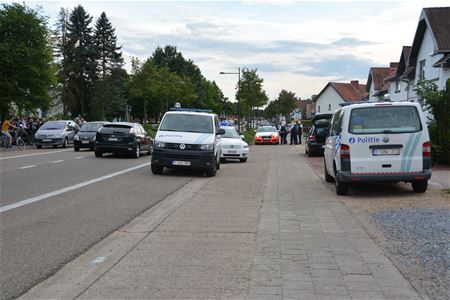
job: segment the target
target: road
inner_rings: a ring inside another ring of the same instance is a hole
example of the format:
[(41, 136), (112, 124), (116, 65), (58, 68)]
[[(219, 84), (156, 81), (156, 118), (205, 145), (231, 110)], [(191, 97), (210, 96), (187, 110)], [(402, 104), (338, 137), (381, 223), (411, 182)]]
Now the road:
[(120, 156), (108, 156), (96, 159), (92, 151), (75, 152), (70, 149), (47, 149), (0, 153), (0, 178), (1, 182), (0, 207), (0, 287), (2, 299), (9, 299), (17, 296), (55, 272), (62, 266), (88, 249), (94, 244), (156, 203), (189, 182), (196, 173), (170, 173), (164, 176), (152, 176), (150, 170), (150, 155), (136, 159)]

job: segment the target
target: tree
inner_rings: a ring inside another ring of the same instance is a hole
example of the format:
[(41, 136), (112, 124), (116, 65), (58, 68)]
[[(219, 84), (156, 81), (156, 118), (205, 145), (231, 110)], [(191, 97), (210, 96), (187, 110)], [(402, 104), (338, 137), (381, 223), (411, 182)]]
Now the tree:
[(278, 103), (278, 109), (281, 114), (287, 117), (290, 116), (290, 115), (297, 106), (297, 101), (299, 100), (295, 97), (295, 93), (291, 92), (289, 92), (283, 89), (280, 93), (277, 99)]
[(247, 116), (249, 117), (254, 116), (253, 112), (255, 108), (263, 106), (268, 102), (268, 97), (266, 93), (263, 89), (263, 84), (264, 80), (257, 75), (257, 69), (244, 69), (242, 72), (242, 77), (240, 83), (240, 87), (237, 92), (236, 96), (240, 101), (240, 112), (241, 116)]
[(67, 27), (66, 61), (65, 66), (67, 75), (67, 92), (70, 109), (72, 115), (80, 115), (84, 117), (89, 116), (90, 102), (92, 95), (92, 89), (96, 76), (96, 51), (92, 35), (92, 29), (90, 25), (92, 18), (84, 9), (80, 4), (72, 10)]
[(46, 19), (36, 11), (22, 4), (13, 3), (15, 4), (2, 4), (0, 10), (0, 112), (2, 119), (8, 113), (11, 103), (15, 103), (20, 111), (26, 110), (30, 111), (40, 108), (45, 109), (49, 106), (51, 99), (49, 92), (51, 85), (55, 83), (55, 79), (51, 62), (53, 58), (50, 40), (50, 32), (48, 28)]
[(115, 30), (112, 26), (104, 12), (103, 12), (97, 21), (95, 27), (94, 38), (93, 38), (97, 56), (96, 57), (97, 64), (96, 77), (93, 96), (91, 100), (92, 118), (103, 120), (108, 116), (112, 117), (123, 109), (125, 102), (124, 91), (120, 89), (124, 84), (126, 72), (122, 69), (123, 63), (122, 53), (120, 51), (121, 47), (117, 47), (117, 38), (115, 34)]
[(65, 116), (68, 112), (69, 106), (69, 97), (67, 94), (68, 90), (67, 89), (66, 82), (68, 77), (66, 65), (67, 61), (66, 57), (67, 43), (67, 27), (69, 15), (68, 9), (61, 8), (58, 16), (58, 20), (56, 24), (56, 29), (54, 33), (54, 40), (55, 50), (54, 48), (55, 57), (57, 60), (56, 66), (58, 67), (57, 76), (58, 85), (55, 89), (56, 99), (56, 103), (61, 105), (63, 109), (63, 113)]

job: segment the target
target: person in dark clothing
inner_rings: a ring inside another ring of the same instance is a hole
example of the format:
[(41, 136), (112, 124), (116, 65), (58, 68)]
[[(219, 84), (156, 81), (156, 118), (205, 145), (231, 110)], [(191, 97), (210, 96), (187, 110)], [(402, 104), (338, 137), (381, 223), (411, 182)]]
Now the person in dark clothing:
[(298, 123), (298, 138), (299, 144), (302, 144), (302, 137), (303, 127), (301, 123)]
[(295, 124), (294, 124), (291, 130), (290, 137), (290, 145), (294, 144), (297, 145), (298, 143), (298, 123), (297, 123)]
[(282, 145), (286, 145), (287, 143), (287, 136), (288, 132), (287, 125), (284, 123), (282, 123), (280, 127), (279, 133), (280, 135), (280, 144)]

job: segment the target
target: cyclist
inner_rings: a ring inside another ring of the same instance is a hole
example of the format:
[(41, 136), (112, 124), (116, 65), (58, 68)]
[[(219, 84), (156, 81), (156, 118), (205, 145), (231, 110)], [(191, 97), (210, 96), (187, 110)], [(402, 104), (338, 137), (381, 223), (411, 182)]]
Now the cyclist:
[(12, 143), (12, 139), (13, 139), (9, 131), (10, 128), (14, 129), (18, 128), (16, 126), (12, 125), (11, 120), (10, 122), (10, 117), (7, 117), (2, 124), (2, 126), (1, 133), (5, 135), (7, 137), (9, 142), (8, 147), (11, 147)]

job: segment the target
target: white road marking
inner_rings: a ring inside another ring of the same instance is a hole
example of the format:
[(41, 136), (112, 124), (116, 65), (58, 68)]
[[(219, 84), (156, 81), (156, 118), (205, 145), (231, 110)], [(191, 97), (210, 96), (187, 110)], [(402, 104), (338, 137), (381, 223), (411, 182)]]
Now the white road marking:
[(61, 152), (74, 151), (71, 149), (64, 149), (66, 150), (62, 150), (54, 151), (44, 152), (29, 154), (13, 156), (5, 157), (1, 157), (0, 160), (3, 160), (16, 158), (25, 157), (41, 155), (56, 153)]
[(67, 187), (48, 193), (27, 199), (11, 204), (0, 207), (0, 213), (1, 213), (23, 206), (36, 202), (58, 195), (80, 188), (91, 184), (106, 180), (107, 179), (133, 171), (151, 165), (151, 161), (143, 164), (116, 172), (103, 176), (90, 180), (83, 182)]
[(52, 161), (52, 163), (59, 163), (65, 161), (63, 160), (55, 160), (57, 161)]
[(35, 165), (27, 165), (29, 166), (25, 166), (18, 168), (21, 169), (26, 169), (35, 167)]
[(73, 159), (81, 159), (85, 157), (86, 156), (78, 156)]

